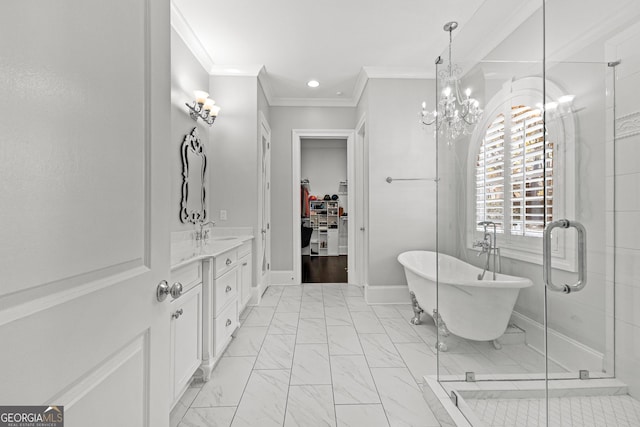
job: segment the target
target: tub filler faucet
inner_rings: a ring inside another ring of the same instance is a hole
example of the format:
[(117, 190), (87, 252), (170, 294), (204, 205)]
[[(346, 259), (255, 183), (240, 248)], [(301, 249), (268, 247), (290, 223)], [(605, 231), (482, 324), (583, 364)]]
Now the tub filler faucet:
[[(478, 280), (483, 280), (484, 276), (489, 268), (492, 251), (493, 253), (493, 270), (492, 279), (496, 281), (496, 259), (499, 253), (499, 250), (496, 246), (496, 224), (492, 221), (483, 221), (478, 223), (479, 226), (483, 226), (484, 229), (483, 240), (474, 242), (473, 247), (481, 247), (481, 251), (478, 255), (486, 254), (486, 262), (482, 273), (478, 274)], [(493, 226), (493, 233), (488, 230), (489, 226)]]

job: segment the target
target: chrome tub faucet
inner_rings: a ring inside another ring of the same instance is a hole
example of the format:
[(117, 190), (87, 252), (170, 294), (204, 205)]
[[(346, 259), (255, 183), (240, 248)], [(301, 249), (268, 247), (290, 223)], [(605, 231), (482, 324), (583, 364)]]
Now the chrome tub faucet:
[[(492, 279), (496, 281), (496, 261), (499, 251), (496, 245), (496, 224), (492, 221), (482, 221), (477, 224), (484, 228), (483, 240), (474, 242), (472, 247), (482, 247), (481, 252), (476, 256), (480, 256), (486, 253), (486, 262), (482, 273), (478, 274), (478, 280), (483, 280), (485, 273), (489, 269), (491, 254), (493, 251), (493, 272)], [(489, 225), (493, 227), (493, 232), (491, 233), (488, 229)]]

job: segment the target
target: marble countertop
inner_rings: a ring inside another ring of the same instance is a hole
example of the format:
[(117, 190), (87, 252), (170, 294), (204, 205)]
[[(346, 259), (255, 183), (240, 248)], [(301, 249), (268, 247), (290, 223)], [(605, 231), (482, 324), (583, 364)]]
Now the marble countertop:
[(198, 247), (194, 247), (192, 242), (182, 245), (172, 245), (171, 252), (171, 271), (196, 261), (211, 257), (216, 257), (230, 250), (237, 248), (247, 241), (251, 240), (255, 237), (251, 235), (241, 235), (237, 236), (215, 236), (204, 240)]

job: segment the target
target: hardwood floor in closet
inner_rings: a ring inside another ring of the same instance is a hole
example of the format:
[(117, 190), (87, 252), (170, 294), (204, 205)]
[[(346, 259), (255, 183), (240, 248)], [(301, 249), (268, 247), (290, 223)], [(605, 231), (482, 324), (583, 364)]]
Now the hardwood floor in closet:
[(316, 256), (302, 255), (302, 283), (347, 283), (348, 278), (347, 273), (347, 255), (335, 256)]

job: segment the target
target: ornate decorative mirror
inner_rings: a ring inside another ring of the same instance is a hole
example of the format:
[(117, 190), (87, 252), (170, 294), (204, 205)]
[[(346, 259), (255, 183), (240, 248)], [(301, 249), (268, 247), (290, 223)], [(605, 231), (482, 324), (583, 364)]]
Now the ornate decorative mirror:
[(193, 128), (190, 134), (185, 135), (181, 148), (183, 182), (182, 187), (182, 197), (180, 213), (180, 220), (184, 223), (190, 222), (195, 224), (205, 220), (207, 214), (205, 200), (206, 195), (205, 184), (206, 158), (204, 147), (198, 135), (197, 128)]

